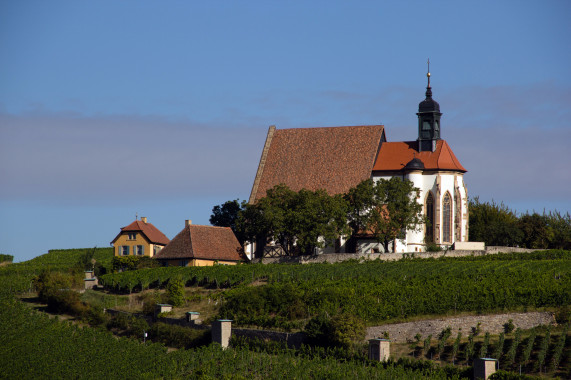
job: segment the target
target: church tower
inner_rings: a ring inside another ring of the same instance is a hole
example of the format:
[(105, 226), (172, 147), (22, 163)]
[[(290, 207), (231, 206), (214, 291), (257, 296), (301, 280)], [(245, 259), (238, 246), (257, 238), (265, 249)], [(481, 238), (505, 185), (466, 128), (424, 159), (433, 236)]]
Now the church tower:
[(429, 60), (428, 63), (428, 70), (427, 74), (428, 82), (425, 95), (426, 99), (419, 103), (419, 109), (417, 114), (418, 118), (418, 151), (421, 152), (426, 151), (433, 152), (436, 148), (436, 143), (440, 138), (440, 118), (442, 114), (438, 103), (432, 99), (432, 90), (430, 84)]

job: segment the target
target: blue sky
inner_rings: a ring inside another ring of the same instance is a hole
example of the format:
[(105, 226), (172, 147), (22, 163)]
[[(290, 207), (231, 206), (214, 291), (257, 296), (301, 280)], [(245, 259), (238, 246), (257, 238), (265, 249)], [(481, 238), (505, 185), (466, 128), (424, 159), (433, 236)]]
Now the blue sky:
[(108, 246), (119, 230), (139, 216), (145, 216), (171, 239), (183, 228), (185, 218), (207, 225), (212, 207), (229, 199), (248, 198), (269, 124), (280, 128), (385, 124), (388, 141), (415, 140), (417, 104), (423, 99), (426, 83), (426, 60), (430, 56), (433, 93), (442, 110), (442, 133), (468, 172), (465, 177), (470, 196), (502, 202), (518, 212), (552, 210), (571, 212), (571, 154), (568, 146), (571, 139), (571, 22), (570, 1), (384, 1), (215, 1), (0, 1), (0, 253), (13, 254), (19, 262), (58, 248)]

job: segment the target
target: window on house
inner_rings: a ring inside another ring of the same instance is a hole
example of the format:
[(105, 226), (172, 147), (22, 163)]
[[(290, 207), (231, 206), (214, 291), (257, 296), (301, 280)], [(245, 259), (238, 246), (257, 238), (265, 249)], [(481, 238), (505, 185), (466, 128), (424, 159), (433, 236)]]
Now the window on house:
[(186, 267), (188, 264), (188, 260), (181, 260), (180, 265), (184, 267)]
[(452, 213), (451, 215), (452, 207), (450, 193), (446, 193), (443, 202), (443, 242), (451, 242), (451, 219)]
[(120, 249), (121, 255), (125, 256), (129, 255), (129, 246), (121, 246)]
[(139, 255), (143, 255), (144, 253), (144, 249), (143, 245), (138, 245), (134, 248), (136, 248), (136, 254)]
[(425, 214), (427, 219), (425, 233), (425, 243), (429, 243), (434, 241), (434, 200), (433, 196), (431, 192), (429, 192), (426, 202), (425, 209)]
[(131, 240), (135, 240), (136, 238), (136, 233), (128, 233), (128, 239)]

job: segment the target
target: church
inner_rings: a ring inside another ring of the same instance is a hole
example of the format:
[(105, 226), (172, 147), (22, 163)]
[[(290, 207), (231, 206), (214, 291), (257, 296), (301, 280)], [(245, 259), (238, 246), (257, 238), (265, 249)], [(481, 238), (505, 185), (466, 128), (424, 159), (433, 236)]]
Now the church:
[[(439, 103), (433, 100), (429, 71), (425, 99), (418, 104), (418, 134), (415, 141), (387, 142), (385, 127), (381, 125), (353, 126), (314, 128), (277, 129), (274, 125), (269, 128), (249, 200), (251, 204), (265, 196), (266, 191), (279, 184), (285, 184), (296, 192), (304, 188), (310, 190), (325, 189), (330, 195), (345, 193), (365, 179), (389, 179), (396, 176), (412, 181), (421, 191), (417, 201), (422, 204), (427, 223), (417, 231), (406, 231), (405, 238), (394, 241), (391, 245), (393, 252), (423, 252), (430, 243), (445, 247), (451, 247), (455, 244), (468, 241), (468, 196), (463, 177), (466, 170), (461, 164), (446, 141), (441, 138), (441, 114)], [(357, 242), (357, 253), (383, 252), (383, 245), (365, 236)], [(346, 252), (345, 240), (341, 240), (315, 253)]]

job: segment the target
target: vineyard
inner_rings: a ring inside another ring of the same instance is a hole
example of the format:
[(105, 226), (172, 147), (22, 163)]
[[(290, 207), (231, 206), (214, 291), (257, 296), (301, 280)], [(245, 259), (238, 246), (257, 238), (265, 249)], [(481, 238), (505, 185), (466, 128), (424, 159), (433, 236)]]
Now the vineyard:
[[(316, 264), (294, 265), (283, 264), (200, 267), (167, 267), (126, 272), (101, 276), (102, 283), (112, 291), (129, 292), (165, 286), (170, 279), (182, 279), (186, 285), (226, 289), (219, 317), (233, 319), (237, 325), (252, 325), (268, 327), (295, 328), (300, 324), (290, 322), (324, 313), (335, 315), (341, 313), (356, 315), (368, 324), (378, 324), (420, 315), (443, 315), (469, 311), (492, 312), (530, 308), (557, 307), (570, 304), (571, 298), (571, 254), (567, 251), (552, 251), (548, 253), (518, 254), (503, 254), (479, 257), (405, 260), (396, 262), (371, 261), (364, 264), (355, 261), (336, 264)], [(254, 283), (263, 283), (265, 286), (248, 286)]]
[(0, 268), (0, 292), (13, 292), (17, 293), (30, 291), (32, 286), (32, 279), (39, 274), (42, 270), (61, 271), (69, 271), (75, 269), (79, 271), (83, 271), (84, 267), (78, 267), (78, 264), (86, 254), (93, 257), (98, 265), (105, 267), (110, 267), (113, 254), (113, 248), (90, 248), (86, 249), (71, 249), (51, 250), (47, 253), (25, 262), (11, 264)]
[[(33, 290), (32, 279), (46, 269), (79, 275), (92, 257), (111, 272), (112, 249), (80, 249), (75, 250), (54, 250), (31, 261), (0, 267), (0, 371), (9, 378), (31, 377), (90, 378), (123, 374), (127, 378), (335, 378), (424, 379), (465, 378), (470, 376), (472, 359), (484, 356), (498, 358), (502, 370), (564, 377), (570, 376), (571, 342), (569, 335), (569, 306), (571, 299), (571, 252), (558, 250), (538, 252), (437, 259), (407, 259), (395, 262), (353, 260), (335, 264), (245, 264), (234, 266), (149, 268), (100, 275), (105, 290), (85, 292), (84, 298), (91, 306), (81, 306), (78, 310), (92, 310), (77, 316), (77, 320), (96, 327), (82, 327), (37, 313), (12, 297), (16, 294)], [(445, 331), (438, 336), (419, 336), (416, 342), (394, 344), (397, 362), (377, 363), (366, 359), (366, 344), (355, 341), (351, 347), (333, 344), (304, 346), (300, 349), (291, 349), (279, 344), (233, 339), (231, 349), (223, 350), (205, 340), (204, 333), (186, 334), (187, 328), (157, 324), (149, 326), (132, 318), (133, 325), (121, 328), (122, 321), (101, 314), (101, 305), (117, 304), (117, 300), (149, 299), (166, 295), (176, 283), (188, 288), (181, 293), (186, 309), (209, 303), (214, 317), (233, 319), (233, 325), (307, 331), (308, 321), (336, 321), (336, 326), (350, 319), (368, 325), (463, 313), (490, 313), (531, 309), (554, 310), (561, 325), (553, 328), (545, 326), (526, 331), (515, 329), (493, 336), (484, 331), (464, 331), (457, 336)], [(140, 341), (142, 328), (150, 334), (147, 343)], [(180, 348), (168, 354), (165, 345)]]
[(197, 349), (168, 352), (162, 344), (148, 343), (144, 344), (134, 339), (116, 339), (108, 332), (95, 329), (78, 327), (30, 310), (19, 302), (6, 297), (0, 297), (0, 373), (6, 379), (39, 378), (122, 378), (131, 379), (180, 378), (203, 379), (271, 379), (294, 378), (341, 379), (448, 379), (460, 378), (460, 372), (450, 368), (442, 369), (429, 363), (413, 365), (383, 364), (370, 361), (340, 361), (330, 357), (302, 357), (289, 350), (274, 354), (252, 351), (246, 348), (222, 349), (214, 344)]

